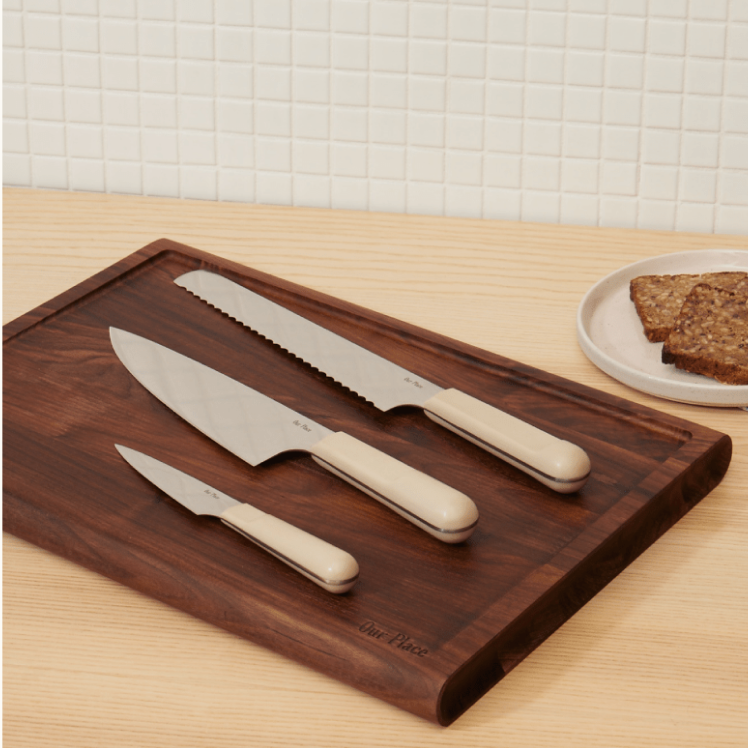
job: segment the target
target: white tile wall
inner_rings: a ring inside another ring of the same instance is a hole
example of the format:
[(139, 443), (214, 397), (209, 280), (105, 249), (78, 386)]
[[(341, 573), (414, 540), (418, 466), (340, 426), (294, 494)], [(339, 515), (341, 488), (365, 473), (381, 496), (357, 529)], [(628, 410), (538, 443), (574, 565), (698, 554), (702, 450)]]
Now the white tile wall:
[(748, 234), (748, 0), (202, 0), (3, 0), (4, 184), (60, 189), (580, 224)]

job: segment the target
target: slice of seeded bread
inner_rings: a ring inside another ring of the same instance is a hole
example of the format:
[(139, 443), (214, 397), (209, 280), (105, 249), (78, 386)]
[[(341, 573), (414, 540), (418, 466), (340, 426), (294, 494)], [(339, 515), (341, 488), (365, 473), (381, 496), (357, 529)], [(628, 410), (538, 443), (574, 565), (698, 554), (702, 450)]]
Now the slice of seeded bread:
[(741, 271), (728, 271), (700, 274), (656, 275), (639, 276), (630, 281), (630, 295), (643, 326), (646, 337), (651, 342), (663, 342), (668, 335), (688, 293), (697, 283), (706, 282), (713, 286), (740, 293), (744, 292), (748, 293), (748, 273)]
[(711, 286), (706, 283), (698, 283), (688, 294), (676, 319), (672, 330), (665, 342), (662, 353), (662, 361), (683, 370), (712, 377), (723, 384), (741, 385), (748, 384), (748, 293), (737, 293)]

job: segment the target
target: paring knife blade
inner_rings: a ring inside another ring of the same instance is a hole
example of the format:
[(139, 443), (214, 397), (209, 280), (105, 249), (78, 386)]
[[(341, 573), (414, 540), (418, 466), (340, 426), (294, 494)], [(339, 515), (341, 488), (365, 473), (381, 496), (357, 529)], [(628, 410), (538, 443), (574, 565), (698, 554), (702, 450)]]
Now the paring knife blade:
[(141, 336), (111, 326), (110, 337), (115, 353), (130, 372), (146, 389), (189, 423), (229, 451), (252, 465), (257, 465), (271, 457), (292, 450), (307, 451), (318, 464), (363, 491), (441, 541), (449, 543), (461, 542), (471, 535), (478, 520), (478, 511), (473, 501), (464, 494), (343, 432), (334, 432), (259, 392), (207, 366)]
[(518, 468), (559, 493), (571, 493), (581, 488), (589, 476), (591, 468), (589, 457), (580, 447), (556, 437), (457, 389), (443, 388), (222, 276), (204, 269), (180, 275), (174, 282), (229, 316), (280, 346), (368, 400), (383, 411), (402, 405), (420, 406), (431, 419)]
[(196, 514), (218, 517), (222, 522), (329, 592), (341, 594), (351, 589), (359, 577), (359, 566), (354, 557), (339, 548), (284, 521), (247, 504), (238, 501), (207, 484), (173, 467), (139, 451), (115, 443), (119, 454), (139, 473), (180, 504)]

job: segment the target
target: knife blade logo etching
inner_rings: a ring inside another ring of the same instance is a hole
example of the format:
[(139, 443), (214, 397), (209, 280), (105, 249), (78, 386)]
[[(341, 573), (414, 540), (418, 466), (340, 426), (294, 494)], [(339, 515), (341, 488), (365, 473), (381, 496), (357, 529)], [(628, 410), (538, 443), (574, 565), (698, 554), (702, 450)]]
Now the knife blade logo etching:
[(206, 270), (196, 270), (179, 276), (174, 282), (213, 307), (312, 366), (384, 411), (403, 405), (420, 406), (430, 419), (519, 469), (559, 493), (569, 493), (579, 490), (586, 483), (591, 471), (590, 459), (580, 447), (545, 431), (519, 418), (455, 388), (444, 388), (403, 368), (381, 356), (224, 277)]

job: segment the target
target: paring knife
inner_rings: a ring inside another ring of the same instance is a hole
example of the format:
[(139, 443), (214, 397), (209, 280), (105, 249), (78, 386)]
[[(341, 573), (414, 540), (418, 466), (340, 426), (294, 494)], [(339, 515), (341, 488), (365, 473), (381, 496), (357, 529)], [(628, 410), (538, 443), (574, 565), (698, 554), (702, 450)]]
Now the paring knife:
[(318, 464), (363, 491), (443, 542), (452, 543), (461, 542), (471, 535), (478, 521), (478, 511), (473, 501), (464, 494), (343, 432), (333, 432), (325, 427), (247, 386), (196, 361), (143, 337), (112, 327), (109, 336), (116, 354), (134, 377), (157, 398), (192, 425), (238, 457), (255, 466), (269, 458), (287, 451), (299, 450), (308, 452)]
[(341, 594), (351, 589), (359, 576), (359, 565), (351, 555), (325, 541), (246, 503), (242, 503), (189, 475), (139, 451), (117, 444), (116, 448), (124, 459), (138, 472), (164, 492), (195, 514), (214, 516), (239, 533), (329, 592)]
[(518, 468), (559, 493), (571, 493), (582, 487), (589, 476), (591, 467), (589, 457), (580, 447), (558, 438), (465, 393), (453, 388), (445, 389), (415, 374), (297, 314), (215, 273), (198, 269), (179, 276), (174, 282), (195, 295), (365, 398), (384, 411), (403, 405), (421, 406), (431, 419)]

